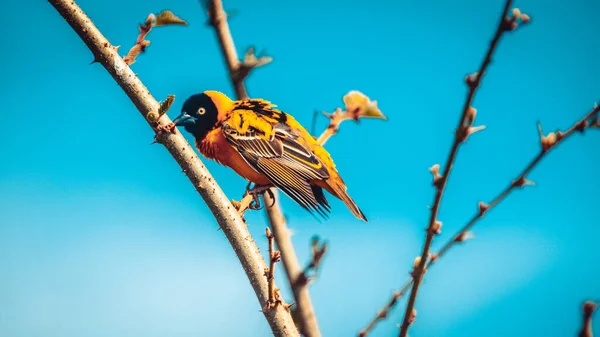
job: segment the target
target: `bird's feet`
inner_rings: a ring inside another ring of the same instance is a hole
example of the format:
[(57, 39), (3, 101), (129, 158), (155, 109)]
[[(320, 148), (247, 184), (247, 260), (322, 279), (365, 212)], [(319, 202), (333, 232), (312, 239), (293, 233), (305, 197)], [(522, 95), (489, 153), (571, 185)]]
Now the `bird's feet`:
[(233, 200), (232, 203), (238, 212), (243, 216), (244, 212), (248, 209), (254, 210), (258, 210), (262, 208), (259, 196), (266, 192), (270, 194), (269, 195), (273, 201), (273, 205), (275, 199), (273, 194), (270, 189), (273, 185), (256, 185), (252, 188), (250, 188), (251, 184), (250, 182), (246, 187), (246, 191), (242, 200), (238, 202), (238, 201)]
[(274, 195), (270, 189), (273, 185), (256, 185), (251, 189), (249, 183), (246, 190), (246, 194), (252, 196), (252, 202), (248, 206), (249, 209), (254, 210), (259, 210), (262, 208), (259, 196), (267, 192), (274, 201)]
[(165, 125), (159, 125), (155, 127), (156, 133), (165, 132), (174, 134), (176, 131), (176, 125), (172, 122)]

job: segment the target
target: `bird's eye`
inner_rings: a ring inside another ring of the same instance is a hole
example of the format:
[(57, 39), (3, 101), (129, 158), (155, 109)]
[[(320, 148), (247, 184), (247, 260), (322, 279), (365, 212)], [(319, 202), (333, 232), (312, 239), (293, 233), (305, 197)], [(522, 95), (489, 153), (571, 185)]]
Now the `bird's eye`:
[(198, 110), (198, 114), (201, 115), (205, 114), (206, 111), (204, 107), (200, 107)]

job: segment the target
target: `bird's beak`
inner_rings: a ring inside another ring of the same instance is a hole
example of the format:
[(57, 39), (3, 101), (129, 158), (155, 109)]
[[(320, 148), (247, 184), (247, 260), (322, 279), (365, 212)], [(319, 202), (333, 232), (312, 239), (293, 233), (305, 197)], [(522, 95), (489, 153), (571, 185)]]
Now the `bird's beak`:
[(182, 112), (179, 116), (174, 119), (173, 122), (176, 126), (180, 126), (184, 125), (189, 121), (194, 119), (194, 118), (185, 112)]

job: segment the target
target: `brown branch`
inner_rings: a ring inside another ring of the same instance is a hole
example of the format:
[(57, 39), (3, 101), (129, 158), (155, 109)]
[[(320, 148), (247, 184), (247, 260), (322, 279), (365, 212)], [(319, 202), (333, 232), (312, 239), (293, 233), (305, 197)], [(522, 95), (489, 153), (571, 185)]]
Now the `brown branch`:
[[(168, 10), (166, 10), (157, 15), (149, 14), (144, 24), (139, 24), (139, 31), (140, 31), (135, 44), (123, 58), (126, 64), (131, 65), (136, 62), (136, 58), (139, 54), (144, 52), (146, 48), (150, 45), (150, 41), (145, 39), (153, 27), (168, 25), (187, 25), (186, 21), (181, 19)], [(98, 62), (95, 58), (92, 63)], [(118, 46), (114, 48), (118, 48)]]
[[(498, 24), (496, 31), (489, 48), (478, 72), (466, 77), (466, 81), (469, 88), (468, 92), (457, 127), (454, 140), (444, 168), (444, 172), (441, 176), (433, 171), (434, 177), (434, 184), (436, 191), (429, 221), (426, 233), (425, 241), (419, 263), (412, 274), (414, 281), (406, 308), (402, 325), (401, 326), (399, 336), (406, 337), (410, 323), (416, 299), (425, 270), (426, 264), (430, 254), (430, 248), (434, 237), (437, 233), (434, 229), (438, 220), (437, 217), (445, 187), (460, 145), (465, 142), (469, 135), (482, 129), (484, 127), (473, 127), (476, 111), (471, 105), (476, 92), (491, 60), (500, 39), (504, 33), (516, 29), (518, 25), (517, 21), (521, 16), (520, 12), (513, 11), (513, 17), (508, 17), (508, 13), (513, 0), (507, 0)], [(528, 16), (520, 21), (524, 23), (529, 22)]]
[[(600, 107), (596, 103), (592, 110), (574, 124), (565, 132), (557, 131), (548, 135), (540, 134), (540, 144), (541, 150), (525, 167), (519, 175), (502, 191), (488, 203), (480, 202), (478, 204), (477, 211), (469, 221), (447, 242), (442, 247), (438, 253), (432, 254), (426, 265), (425, 270), (429, 270), (439, 259), (447, 254), (449, 250), (457, 244), (462, 243), (474, 236), (470, 231), (483, 216), (498, 205), (509, 196), (511, 192), (518, 188), (533, 184), (534, 183), (526, 178), (530, 173), (552, 149), (556, 148), (558, 145), (577, 132), (582, 132), (586, 129), (591, 128), (597, 128), (597, 119), (600, 111)], [(393, 294), (391, 299), (384, 307), (371, 321), (366, 328), (359, 333), (359, 336), (364, 337), (371, 331), (378, 322), (386, 318), (389, 312), (396, 304), (399, 298), (403, 296), (413, 284), (414, 279), (410, 279), (401, 289)]]
[(578, 336), (581, 337), (593, 337), (592, 326), (591, 327), (592, 320), (592, 316), (598, 305), (597, 303), (590, 301), (586, 301), (583, 305), (583, 322), (581, 330)]
[[(277, 246), (282, 253), (282, 260), (290, 288), (294, 296), (296, 302), (294, 312), (301, 334), (308, 337), (321, 336), (318, 326), (318, 322), (312, 304), (310, 294), (305, 282), (301, 281), (303, 277), (303, 271), (301, 267), (291, 239), (291, 234), (286, 224), (286, 220), (280, 208), (279, 203), (273, 204), (273, 200), (265, 193), (264, 198), (267, 207), (267, 213)], [(275, 194), (275, 199), (278, 200), (278, 194)], [(279, 190), (273, 189), (274, 194)]]
[(380, 309), (375, 317), (368, 323), (367, 327), (360, 331), (358, 334), (359, 337), (365, 337), (372, 331), (379, 321), (381, 321), (387, 318), (390, 312), (394, 307), (399, 299), (411, 288), (412, 284), (412, 279), (408, 282), (402, 287), (402, 289), (393, 293), (391, 298), (382, 309)]
[[(274, 250), (274, 238), (272, 233), (268, 227), (266, 229), (266, 234), (268, 241), (269, 260), (270, 262), (269, 267), (265, 269), (265, 275), (267, 279), (268, 283), (268, 290), (269, 298), (265, 309), (270, 309), (275, 307), (279, 304), (284, 304), (279, 294), (279, 289), (275, 288), (274, 277), (275, 264), (281, 260), (281, 256), (280, 252)], [(290, 307), (286, 306), (286, 311)]]
[[(242, 265), (262, 307), (266, 306), (268, 299), (268, 285), (263, 275), (266, 265), (256, 245), (241, 218), (212, 176), (195, 153), (193, 149), (179, 132), (172, 133), (161, 133), (159, 139), (177, 162), (208, 206), (230, 243)], [(103, 66), (125, 92), (143, 116), (146, 116), (148, 111), (158, 111), (159, 105), (148, 90), (118, 54), (114, 48), (73, 0), (48, 0), (86, 44)], [(265, 316), (275, 336), (299, 336), (290, 314), (281, 305), (273, 310), (264, 311)], [(147, 122), (152, 126), (163, 126), (172, 121), (164, 114), (157, 123)]]
[(297, 279), (295, 286), (298, 287), (304, 287), (313, 280), (317, 277), (320, 265), (328, 247), (327, 242), (320, 243), (319, 237), (314, 236), (311, 241), (311, 257), (310, 261)]
[[(277, 189), (272, 188), (270, 193), (263, 194), (263, 200), (269, 221), (277, 247), (281, 253), (282, 260), (289, 284), (294, 296), (296, 306), (295, 315), (300, 330), (303, 335), (309, 337), (320, 337), (321, 335), (308, 288), (294, 286), (302, 272), (282, 211), (278, 199), (279, 194)], [(260, 57), (255, 57), (253, 48), (249, 49), (246, 53), (244, 62), (240, 62), (228, 24), (226, 13), (221, 0), (206, 0), (202, 2), (208, 12), (209, 22), (214, 28), (221, 50), (226, 62), (230, 78), (238, 99), (247, 99), (248, 95), (244, 84), (244, 80), (253, 68), (270, 62), (272, 58)], [(239, 207), (244, 207), (243, 202)], [(247, 200), (245, 197), (242, 201)]]
[[(347, 120), (353, 120), (357, 123), (360, 118), (376, 118), (386, 120), (388, 119), (379, 109), (377, 105), (377, 101), (371, 101), (369, 97), (358, 91), (353, 90), (349, 92), (342, 98), (345, 105), (345, 109), (338, 108), (332, 113), (323, 113), (329, 120), (329, 124), (323, 133), (318, 137), (317, 141), (323, 146), (329, 139), (339, 131), (339, 127), (341, 123)], [(317, 115), (313, 116), (313, 126), (315, 121)]]

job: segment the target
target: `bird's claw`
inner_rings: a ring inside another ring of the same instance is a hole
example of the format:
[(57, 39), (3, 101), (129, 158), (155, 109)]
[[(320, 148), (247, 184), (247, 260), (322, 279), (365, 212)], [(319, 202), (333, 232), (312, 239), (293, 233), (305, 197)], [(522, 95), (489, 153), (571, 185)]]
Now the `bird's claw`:
[(270, 185), (256, 185), (251, 189), (249, 183), (247, 187), (246, 194), (252, 195), (252, 200), (248, 207), (249, 209), (254, 210), (258, 210), (262, 209), (262, 207), (259, 196), (267, 192), (273, 201), (273, 204), (268, 207), (273, 206), (275, 202), (275, 198), (273, 193)]
[(157, 133), (164, 132), (175, 134), (176, 130), (176, 125), (173, 123), (171, 122), (165, 125), (158, 125), (155, 129)]

